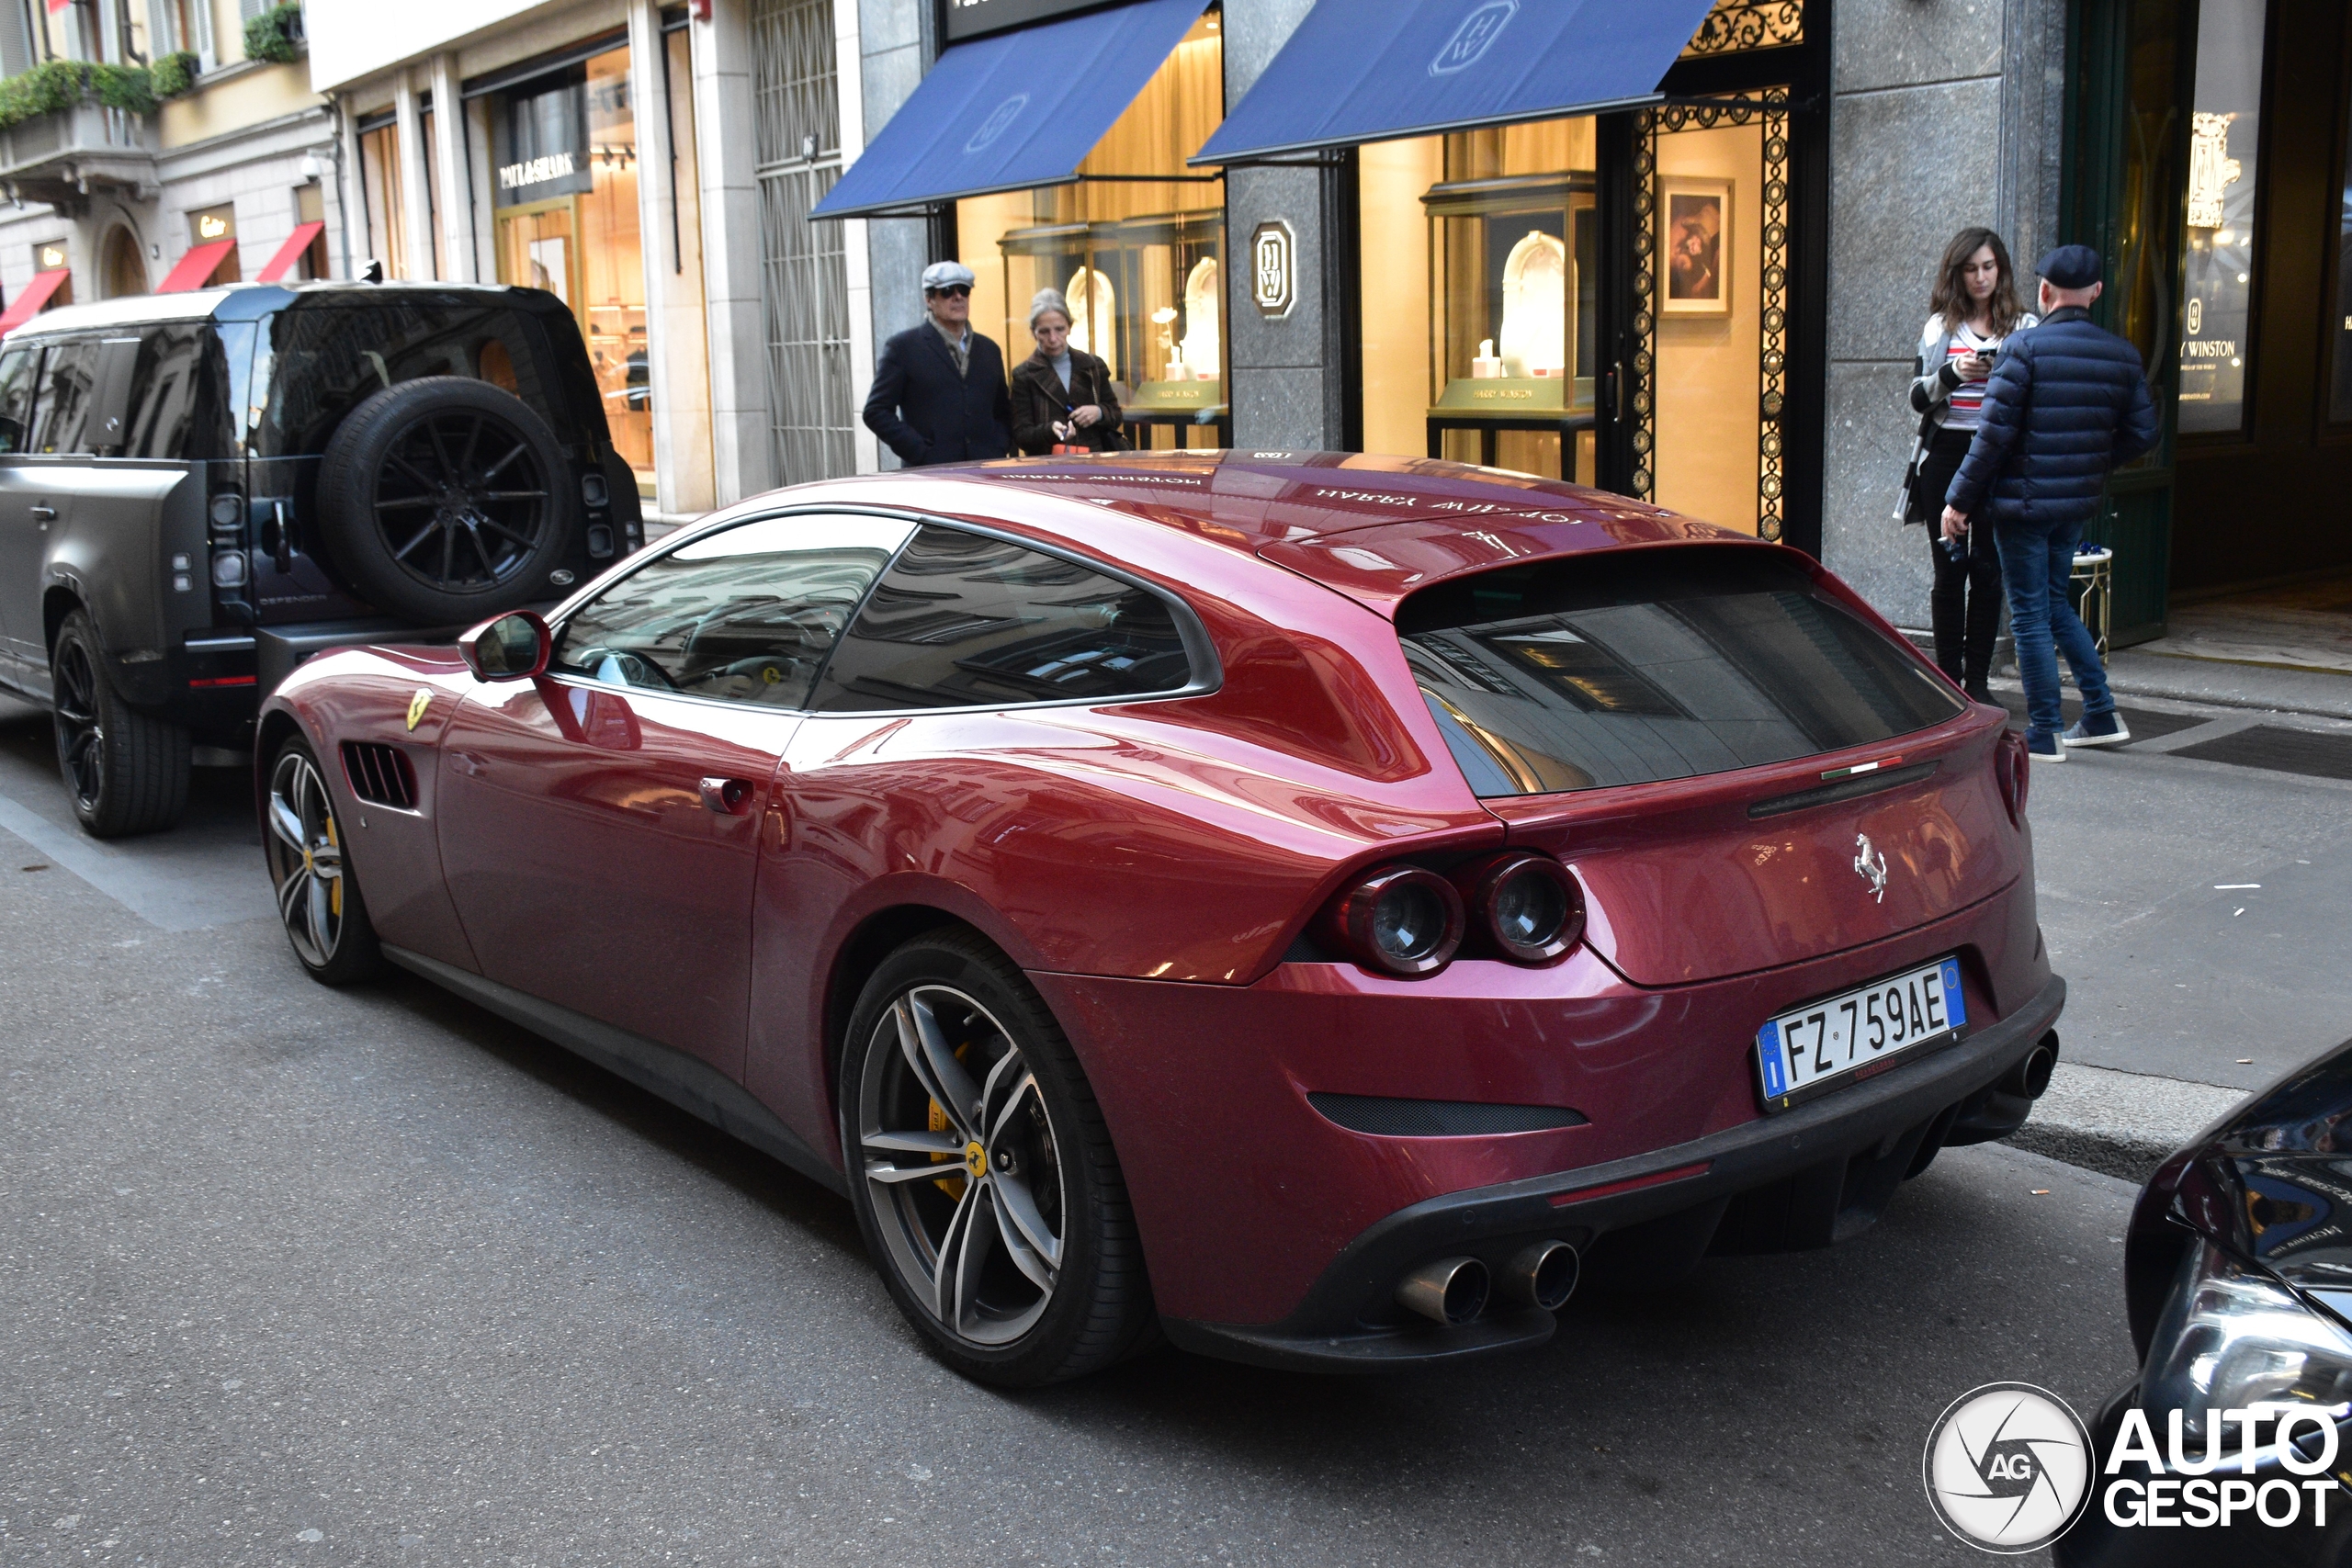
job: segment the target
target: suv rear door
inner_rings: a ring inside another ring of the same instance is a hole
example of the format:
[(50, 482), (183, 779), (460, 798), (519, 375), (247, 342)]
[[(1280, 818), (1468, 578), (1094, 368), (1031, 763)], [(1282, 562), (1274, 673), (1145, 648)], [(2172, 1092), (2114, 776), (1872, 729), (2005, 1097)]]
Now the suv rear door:
[(24, 456), (32, 432), (35, 393), (43, 346), (37, 341), (12, 345), (0, 355), (0, 681), (40, 692), (44, 685), (34, 679), (42, 635), (40, 612), (42, 559), (48, 534), (47, 520), (33, 515), (35, 506), (54, 506), (43, 493), (50, 480), (43, 468), (28, 463)]

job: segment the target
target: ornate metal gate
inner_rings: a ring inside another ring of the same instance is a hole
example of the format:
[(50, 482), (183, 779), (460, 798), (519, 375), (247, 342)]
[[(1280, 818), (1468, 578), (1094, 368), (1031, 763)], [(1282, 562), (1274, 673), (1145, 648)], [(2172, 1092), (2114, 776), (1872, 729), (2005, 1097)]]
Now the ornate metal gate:
[(766, 343), (771, 426), (780, 482), (792, 483), (854, 472), (855, 390), (851, 384), (849, 310), (841, 224), (808, 222), (807, 214), (838, 179), (841, 172), (833, 0), (753, 0), (752, 22), (755, 93), (756, 175), (761, 212), (763, 312)]

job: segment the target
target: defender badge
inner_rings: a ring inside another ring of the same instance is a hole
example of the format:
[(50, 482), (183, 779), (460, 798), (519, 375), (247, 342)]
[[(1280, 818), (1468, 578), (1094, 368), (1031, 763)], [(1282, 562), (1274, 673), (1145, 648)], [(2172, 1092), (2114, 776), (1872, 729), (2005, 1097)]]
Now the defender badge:
[(434, 694), (428, 688), (419, 688), (414, 692), (408, 707), (406, 716), (406, 728), (413, 732), (426, 713)]
[(1858, 852), (1853, 863), (1854, 870), (1869, 881), (1876, 901), (1882, 904), (1888, 875), (1887, 863), (1883, 852), (1875, 852), (1867, 834), (1857, 834)]

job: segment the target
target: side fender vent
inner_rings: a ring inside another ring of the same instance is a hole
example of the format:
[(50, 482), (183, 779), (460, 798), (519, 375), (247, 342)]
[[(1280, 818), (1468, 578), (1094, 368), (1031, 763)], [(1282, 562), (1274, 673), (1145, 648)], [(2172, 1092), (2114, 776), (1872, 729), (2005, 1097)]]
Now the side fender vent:
[(1422, 1137), (1481, 1136), (1551, 1130), (1584, 1124), (1588, 1119), (1571, 1108), (1472, 1102), (1451, 1102), (1311, 1092), (1306, 1096), (1312, 1107), (1328, 1120), (1352, 1132), (1383, 1136)]
[(417, 796), (416, 778), (412, 761), (402, 748), (384, 743), (346, 741), (340, 747), (345, 773), (354, 794), (362, 801), (405, 810), (415, 810)]

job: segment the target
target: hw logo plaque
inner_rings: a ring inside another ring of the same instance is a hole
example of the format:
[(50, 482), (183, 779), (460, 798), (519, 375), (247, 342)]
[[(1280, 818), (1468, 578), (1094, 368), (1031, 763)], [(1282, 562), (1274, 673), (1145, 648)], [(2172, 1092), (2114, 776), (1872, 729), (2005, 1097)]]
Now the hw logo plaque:
[(1295, 236), (1287, 222), (1275, 219), (1260, 224), (1252, 234), (1250, 244), (1251, 299), (1261, 315), (1269, 319), (1283, 319), (1292, 311), (1296, 297)]
[(1519, 10), (1519, 0), (1489, 0), (1468, 12), (1442, 49), (1430, 62), (1429, 74), (1441, 77), (1464, 71), (1484, 57)]

